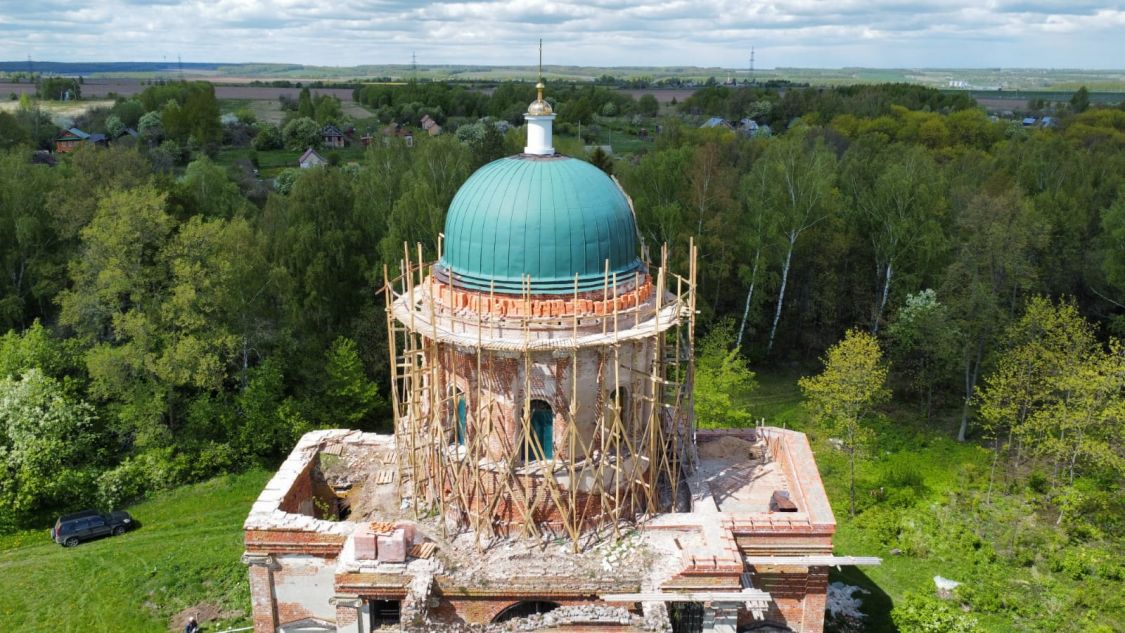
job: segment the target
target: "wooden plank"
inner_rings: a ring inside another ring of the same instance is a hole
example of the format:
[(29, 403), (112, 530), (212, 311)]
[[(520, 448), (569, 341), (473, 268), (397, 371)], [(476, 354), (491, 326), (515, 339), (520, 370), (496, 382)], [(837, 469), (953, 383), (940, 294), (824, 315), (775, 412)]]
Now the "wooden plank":
[(743, 557), (745, 563), (750, 565), (807, 566), (840, 566), (881, 565), (881, 558), (875, 557), (820, 555), (796, 556), (759, 556), (749, 555)]
[(714, 591), (706, 592), (653, 592), (610, 594), (602, 594), (598, 597), (608, 602), (707, 602), (730, 603), (768, 603), (773, 599), (769, 593), (754, 589), (744, 589), (739, 591), (718, 592)]
[(417, 544), (411, 547), (409, 554), (411, 556), (417, 558), (427, 559), (431, 557), (436, 549), (436, 544), (428, 542), (427, 543)]

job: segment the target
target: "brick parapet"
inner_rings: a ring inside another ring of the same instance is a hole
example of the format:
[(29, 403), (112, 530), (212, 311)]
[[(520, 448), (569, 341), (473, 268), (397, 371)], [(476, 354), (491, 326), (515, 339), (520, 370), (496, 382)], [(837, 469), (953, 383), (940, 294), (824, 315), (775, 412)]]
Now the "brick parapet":
[(815, 529), (834, 533), (836, 524), (813, 454), (806, 435), (800, 432), (772, 427), (763, 427), (757, 430), (764, 437), (771, 452), (772, 459), (778, 461), (793, 486), (789, 493), (797, 493), (799, 499), (793, 499), (808, 516), (808, 523)]
[(252, 553), (270, 553), (303, 554), (333, 558), (338, 555), (348, 536), (335, 533), (324, 533), (294, 530), (248, 530), (243, 534), (246, 551)]
[(305, 434), (256, 499), (244, 524), (246, 549), (252, 552), (270, 552), (303, 553), (335, 556), (356, 525), (350, 522), (323, 520), (298, 512), (302, 502), (313, 494), (312, 471), (316, 464), (319, 452), (329, 445), (335, 443), (393, 449), (395, 437), (350, 430), (336, 429), (316, 431)]
[(461, 289), (442, 282), (430, 276), (426, 288), (437, 306), (447, 312), (468, 311), (479, 314), (487, 314), (504, 318), (545, 318), (583, 316), (604, 316), (643, 305), (652, 298), (654, 287), (650, 276), (645, 275), (638, 280), (633, 278), (619, 281), (616, 294), (612, 288), (573, 294), (532, 295), (525, 300), (524, 296)]

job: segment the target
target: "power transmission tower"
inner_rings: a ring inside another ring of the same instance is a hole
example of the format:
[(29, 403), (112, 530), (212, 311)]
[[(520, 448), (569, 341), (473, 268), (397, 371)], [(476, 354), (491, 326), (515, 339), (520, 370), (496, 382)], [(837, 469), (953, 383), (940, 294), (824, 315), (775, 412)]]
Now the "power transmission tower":
[(751, 50), (749, 68), (749, 73), (750, 83), (755, 83), (754, 74), (754, 59), (755, 53), (754, 48), (752, 45)]

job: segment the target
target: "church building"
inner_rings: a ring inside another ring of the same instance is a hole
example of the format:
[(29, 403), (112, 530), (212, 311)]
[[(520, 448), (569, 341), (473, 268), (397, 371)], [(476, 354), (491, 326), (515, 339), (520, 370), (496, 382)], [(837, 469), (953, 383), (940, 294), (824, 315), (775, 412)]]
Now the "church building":
[(679, 257), (688, 270), (671, 271), (668, 248), (642, 243), (631, 201), (616, 181), (585, 161), (561, 155), (552, 148), (553, 111), (541, 82), (526, 115), (528, 141), (523, 153), (486, 164), (465, 182), (451, 203), (435, 261), (426, 261), (421, 247), (404, 246), (398, 275), (385, 281), (394, 434), (378, 434), (342, 429), (306, 433), (262, 493), (245, 521), (245, 562), (249, 568), (255, 633), (407, 631), (659, 631), (664, 632), (823, 631), (829, 566), (874, 562), (833, 555), (834, 519), (806, 437), (800, 432), (769, 427), (721, 430), (697, 430), (693, 416), (696, 247)]

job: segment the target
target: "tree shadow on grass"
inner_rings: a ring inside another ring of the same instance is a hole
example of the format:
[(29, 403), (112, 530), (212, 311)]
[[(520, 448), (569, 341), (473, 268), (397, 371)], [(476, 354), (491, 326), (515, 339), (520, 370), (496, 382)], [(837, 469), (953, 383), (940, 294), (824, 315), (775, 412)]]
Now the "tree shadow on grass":
[[(864, 573), (860, 567), (846, 566), (838, 570), (834, 568), (830, 569), (829, 582), (840, 582), (850, 585), (859, 587), (864, 590), (855, 594), (862, 602), (861, 610), (866, 616), (861, 629), (866, 633), (897, 633), (898, 631), (891, 618), (891, 611), (893, 607), (893, 600), (873, 580)], [(841, 627), (833, 627), (826, 621), (825, 633), (842, 633), (846, 630)]]

